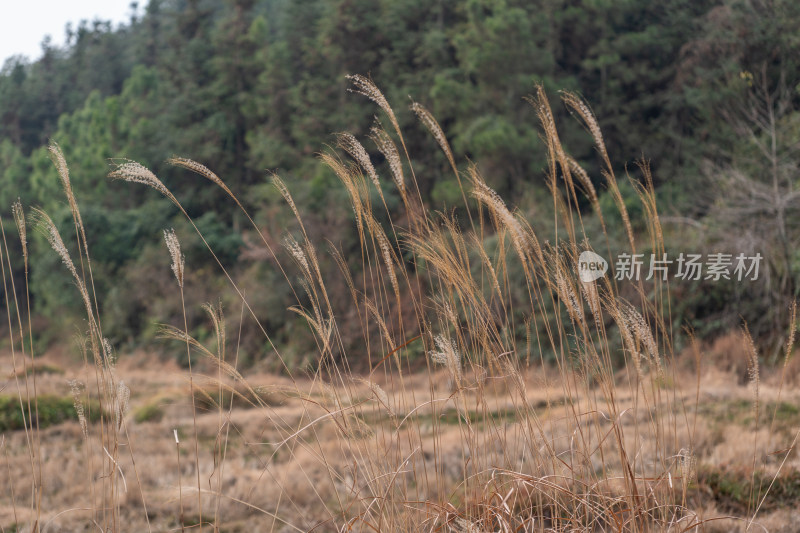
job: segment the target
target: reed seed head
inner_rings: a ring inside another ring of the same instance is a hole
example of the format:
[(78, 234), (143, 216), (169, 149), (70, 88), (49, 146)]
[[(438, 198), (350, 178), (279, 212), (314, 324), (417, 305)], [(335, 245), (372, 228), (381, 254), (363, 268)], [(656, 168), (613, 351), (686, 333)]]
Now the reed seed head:
[(387, 100), (383, 94), (371, 80), (361, 75), (349, 75), (345, 77), (352, 82), (354, 87), (348, 90), (367, 97), (379, 106), (387, 115), (396, 131), (400, 134), (400, 129), (399, 124), (393, 111)]
[(284, 182), (280, 178), (277, 174), (273, 174), (272, 179), (272, 183), (278, 190), (281, 195), (287, 203), (295, 216), (295, 217), (300, 223), (301, 219), (300, 214), (290, 193)]
[(51, 159), (57, 170), (63, 186), (65, 194), (71, 207), (75, 206), (75, 200), (71, 185), (68, 167), (62, 151), (59, 145), (53, 140), (48, 147)]
[(528, 246), (532, 247), (538, 260), (542, 260), (543, 256), (542, 250), (536, 237), (532, 232), (526, 232), (520, 222), (508, 208), (502, 198), (482, 180), (476, 169), (472, 167), (469, 172), (474, 186), (472, 194), (477, 200), (485, 205), (497, 220), (508, 230), (511, 235), (512, 242), (520, 258), (524, 259), (527, 255)]
[(460, 387), (462, 379), (461, 355), (457, 347), (453, 341), (442, 335), (437, 335), (433, 338), (438, 351), (430, 351), (429, 354), (432, 362), (445, 366), (449, 372), (456, 387)]
[(75, 409), (84, 438), (88, 438), (88, 428), (84, 405), (82, 401), (81, 396), (83, 389), (83, 384), (75, 380), (69, 380), (68, 382), (73, 400), (73, 404)]
[(410, 108), (431, 133), (439, 145), (441, 149), (445, 154), (453, 170), (457, 173), (457, 169), (454, 157), (448, 141), (444, 132), (432, 114), (425, 107), (415, 101)]
[(372, 219), (374, 223), (371, 225), (374, 231), (373, 232), (377, 238), (387, 273), (394, 291), (399, 299), (399, 285), (394, 266), (393, 255), (388, 239), (382, 229), (377, 222)]
[(359, 378), (357, 381), (367, 385), (378, 403), (380, 403), (390, 417), (395, 417), (394, 411), (391, 405), (387, 394), (381, 386), (367, 379)]
[(300, 245), (293, 236), (289, 235), (283, 241), (284, 246), (301, 268), (309, 280), (311, 277), (311, 272), (309, 263), (305, 253)]
[(685, 491), (691, 481), (695, 478), (697, 461), (696, 456), (689, 450), (681, 449), (678, 456), (678, 463), (683, 489)]
[(115, 420), (118, 429), (121, 427), (124, 417), (129, 409), (130, 393), (130, 388), (122, 381), (118, 381), (114, 395), (114, 400), (113, 404)]
[(183, 288), (184, 278), (184, 270), (185, 258), (181, 252), (180, 243), (173, 229), (164, 231), (164, 236), (167, 247), (172, 260), (171, 268), (180, 287)]
[(598, 201), (598, 196), (595, 187), (586, 171), (575, 159), (568, 155), (566, 156), (570, 171), (577, 177), (584, 189), (591, 202), (594, 204)]
[(594, 114), (585, 102), (575, 94), (570, 92), (562, 92), (562, 99), (566, 105), (576, 113), (581, 119), (594, 140), (597, 147), (600, 151), (604, 158), (608, 157), (601, 129)]
[(239, 203), (237, 198), (222, 180), (212, 171), (202, 164), (187, 158), (173, 157), (167, 160), (167, 163), (171, 165), (187, 169), (208, 179), (224, 190), (233, 200)]
[(377, 125), (372, 127), (370, 137), (376, 145), (378, 149), (386, 159), (396, 185), (403, 195), (406, 189), (402, 160), (395, 144), (387, 132), (381, 126)]
[(53, 249), (60, 257), (63, 263), (78, 282), (82, 283), (72, 260), (67, 249), (55, 224), (46, 212), (35, 208), (33, 214), (35, 223), (34, 227), (46, 238)]
[(756, 417), (758, 417), (760, 397), (759, 391), (760, 387), (760, 374), (758, 350), (746, 325), (745, 324), (743, 333), (749, 349), (747, 364), (747, 372), (749, 384), (753, 390), (754, 400), (754, 406)]
[(142, 184), (150, 187), (156, 190), (172, 201), (175, 205), (179, 205), (177, 200), (168, 189), (154, 173), (139, 163), (131, 160), (123, 160), (108, 176), (113, 179), (117, 179), (129, 182)]
[(337, 135), (338, 143), (339, 147), (346, 151), (365, 171), (377, 189), (381, 191), (380, 182), (377, 173), (366, 150), (360, 142), (351, 134), (345, 132)]

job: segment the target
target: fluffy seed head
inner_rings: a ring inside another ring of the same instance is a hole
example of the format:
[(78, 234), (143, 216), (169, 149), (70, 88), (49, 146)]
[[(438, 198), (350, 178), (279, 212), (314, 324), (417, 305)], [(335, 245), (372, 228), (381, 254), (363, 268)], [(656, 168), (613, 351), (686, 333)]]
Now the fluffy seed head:
[(172, 260), (171, 267), (180, 287), (183, 287), (184, 277), (184, 269), (185, 259), (181, 252), (179, 241), (173, 229), (163, 231), (166, 244)]
[(394, 113), (384, 95), (370, 79), (360, 75), (349, 75), (345, 77), (353, 83), (354, 88), (348, 90), (365, 96), (378, 105), (387, 115), (396, 131), (400, 134), (400, 127)]
[(480, 202), (486, 206), (497, 220), (510, 232), (514, 246), (518, 254), (522, 259), (526, 256), (528, 245), (532, 246), (536, 256), (540, 261), (543, 257), (541, 248), (535, 235), (524, 230), (522, 225), (506, 206), (501, 197), (482, 180), (473, 166), (469, 171), (473, 186), (472, 195)]
[(365, 304), (368, 310), (376, 322), (387, 345), (390, 351), (395, 352), (395, 361), (398, 365), (398, 369), (400, 363), (399, 356), (395, 351), (396, 346), (386, 323), (381, 313), (373, 301), (367, 300), (366, 299)]
[(689, 450), (681, 449), (678, 456), (678, 466), (681, 477), (682, 486), (684, 491), (686, 490), (690, 482), (695, 478), (697, 461), (696, 456)]
[(190, 159), (178, 157), (173, 157), (167, 160), (167, 163), (171, 165), (181, 167), (196, 173), (208, 179), (224, 190), (232, 199), (238, 203), (238, 200), (224, 182), (212, 171), (202, 164)]
[(632, 307), (628, 307), (626, 310), (626, 317), (627, 315), (631, 327), (640, 339), (647, 350), (651, 359), (658, 359), (658, 349), (650, 328), (641, 314)]
[(571, 283), (567, 280), (563, 266), (558, 262), (555, 268), (556, 290), (559, 297), (566, 306), (571, 319), (579, 324), (583, 324), (583, 313), (576, 294)]
[(59, 145), (54, 141), (49, 144), (48, 149), (51, 158), (58, 172), (60, 178), (67, 198), (71, 206), (73, 206), (75, 202), (70, 179), (68, 167), (65, 159)]
[(376, 188), (380, 191), (380, 182), (376, 171), (365, 148), (352, 134), (344, 132), (337, 135), (339, 147), (346, 151), (367, 173)]
[(575, 159), (568, 155), (566, 155), (570, 170), (578, 179), (590, 200), (594, 205), (598, 200), (596, 189), (591, 181), (588, 174)]
[(73, 400), (73, 404), (75, 409), (84, 438), (88, 438), (88, 427), (83, 403), (81, 397), (83, 387), (82, 383), (75, 380), (69, 380), (68, 382)]
[(130, 393), (130, 388), (122, 381), (118, 381), (114, 395), (114, 400), (113, 405), (115, 420), (117, 427), (121, 427), (122, 422), (126, 413), (127, 413), (129, 407)]
[(377, 126), (373, 126), (371, 130), (371, 138), (388, 162), (392, 175), (396, 185), (403, 195), (405, 192), (405, 180), (402, 161), (396, 146), (387, 132), (381, 127)]
[(395, 415), (394, 411), (391, 405), (387, 393), (378, 384), (366, 379), (360, 378), (356, 380), (368, 386), (371, 392), (376, 399), (386, 411), (389, 416), (394, 417)]
[(78, 282), (82, 283), (73, 262), (56, 226), (48, 214), (39, 209), (34, 209), (35, 228), (46, 238), (53, 249), (60, 257), (63, 263)]
[(59, 145), (53, 140), (48, 146), (48, 150), (53, 161), (59, 173), (61, 179), (68, 183), (69, 183), (69, 173), (67, 164)]
[(619, 331), (623, 341), (623, 345), (627, 348), (630, 354), (631, 360), (638, 375), (640, 380), (644, 380), (645, 378), (644, 370), (642, 366), (642, 361), (645, 357), (639, 349), (634, 335), (626, 321), (620, 316), (616, 316)]
[(302, 248), (293, 236), (289, 235), (284, 240), (284, 246), (302, 269), (308, 278), (311, 279), (311, 270), (305, 253)]
[(109, 173), (109, 177), (113, 179), (118, 179), (134, 183), (144, 184), (156, 190), (172, 201), (174, 204), (179, 205), (177, 200), (157, 176), (144, 166), (137, 162), (128, 160), (124, 160), (122, 163), (118, 164), (116, 169)]
[(370, 218), (370, 226), (378, 241), (384, 263), (394, 291), (399, 300), (399, 284), (394, 267), (393, 254), (388, 239), (379, 224), (374, 219)]
[(557, 151), (560, 144), (558, 141), (558, 135), (556, 125), (548, 99), (545, 93), (544, 89), (541, 85), (537, 85), (536, 90), (536, 97), (529, 100), (537, 110), (537, 114), (548, 139), (552, 143), (551, 148)]
[(600, 317), (601, 309), (601, 305), (597, 283), (596, 281), (585, 282), (581, 281), (580, 288), (585, 300), (589, 307), (591, 312), (596, 319)]
[(461, 356), (455, 343), (451, 340), (442, 335), (435, 335), (434, 340), (436, 346), (439, 351), (430, 351), (429, 354), (432, 362), (439, 364), (444, 365), (450, 373), (454, 383), (458, 387), (460, 387), (462, 377)]
[(443, 130), (431, 113), (425, 107), (418, 103), (414, 102), (410, 108), (431, 133), (446, 156), (453, 170), (457, 173), (457, 169), (454, 156)]
[[(625, 302), (619, 302), (619, 317), (625, 324), (626, 328), (620, 328), (621, 330), (626, 329), (633, 334), (637, 342), (636, 346), (642, 345), (647, 353), (647, 357), (650, 363), (656, 370), (659, 376), (663, 376), (664, 370), (661, 361), (657, 344), (654, 338), (650, 327), (642, 315), (631, 305)], [(639, 351), (634, 348), (633, 351)]]
[(569, 92), (564, 92), (562, 95), (563, 102), (578, 115), (584, 123), (587, 129), (592, 136), (598, 149), (604, 158), (608, 158), (601, 130), (594, 114), (585, 102), (580, 98), (574, 94)]
[(276, 175), (272, 175), (272, 183), (278, 190), (281, 195), (287, 203), (298, 221), (302, 221), (298, 210), (290, 193), (284, 182)]
[(203, 304), (202, 307), (212, 321), (216, 334), (218, 349), (218, 355), (221, 361), (225, 359), (226, 333), (226, 324), (222, 305), (221, 301), (215, 305), (208, 303)]
[(759, 408), (759, 395), (760, 379), (759, 358), (757, 349), (750, 333), (746, 325), (745, 324), (743, 333), (749, 349), (747, 364), (748, 376), (749, 383), (753, 390), (755, 411), (757, 417)]
[(116, 353), (113, 348), (111, 343), (107, 337), (103, 337), (101, 342), (102, 346), (103, 352), (107, 366), (113, 371), (117, 358)]

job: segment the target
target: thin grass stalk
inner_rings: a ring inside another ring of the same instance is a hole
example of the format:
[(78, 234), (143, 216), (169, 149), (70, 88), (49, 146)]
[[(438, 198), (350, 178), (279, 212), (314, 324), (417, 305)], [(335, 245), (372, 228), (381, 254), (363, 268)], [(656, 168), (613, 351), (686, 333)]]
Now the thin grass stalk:
[[(27, 230), (25, 215), (20, 200), (18, 199), (12, 204), (12, 212), (18, 232), (23, 258), (24, 273), (25, 295), (27, 322), (27, 329), (32, 372), (32, 379), (34, 399), (34, 408), (33, 415), (36, 422), (36, 454), (39, 461), (39, 474), (41, 478), (41, 434), (39, 430), (39, 421), (38, 394), (35, 363), (36, 363), (33, 341), (31, 309), (30, 299), (29, 276), (29, 264)], [(24, 334), (20, 325), (20, 334), (24, 354)], [(40, 509), (37, 512), (37, 521), (41, 518)], [(38, 499), (41, 501), (41, 491)]]
[[(5, 301), (7, 319), (8, 323), (13, 372), (17, 393), (17, 397), (22, 417), (23, 426), (33, 481), (30, 508), (39, 516), (40, 509), (39, 496), (42, 479), (36, 467), (37, 462), (35, 452), (32, 421), (30, 417), (31, 413), (30, 404), (30, 393), (27, 387), (27, 365), (23, 358), (22, 371), (25, 376), (25, 382), (26, 400), (23, 400), (22, 394), (23, 388), (20, 384), (17, 357), (16, 342), (14, 338), (14, 330), (11, 305), (12, 298), (18, 312), (18, 301), (13, 279), (9, 280), (11, 276), (11, 266), (5, 235), (2, 217), (0, 217), (0, 229), (3, 239), (3, 247), (0, 251), (0, 271), (3, 283), (3, 291), (6, 296)], [(6, 271), (6, 264), (8, 264), (8, 275)], [(11, 299), (7, 295), (12, 295)]]
[(200, 478), (200, 460), (194, 381), (189, 338), (188, 322), (186, 312), (184, 292), (185, 266), (185, 259), (181, 251), (180, 244), (175, 232), (173, 230), (164, 232), (165, 241), (172, 261), (171, 267), (179, 288), (186, 344), (187, 359), (189, 372), (189, 381), (192, 411), (195, 451), (195, 463), (197, 487), (199, 525), (201, 532), (203, 527), (202, 514), (202, 494)]

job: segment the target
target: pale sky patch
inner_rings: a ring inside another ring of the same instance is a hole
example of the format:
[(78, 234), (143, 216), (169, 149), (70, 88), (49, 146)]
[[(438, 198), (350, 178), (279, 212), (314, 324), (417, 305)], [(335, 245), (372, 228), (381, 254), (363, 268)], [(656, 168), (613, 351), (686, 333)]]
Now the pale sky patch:
[[(91, 22), (96, 18), (112, 21), (112, 27), (116, 28), (120, 23), (129, 21), (131, 12), (130, 0), (0, 0), (0, 66), (12, 55), (25, 55), (32, 61), (41, 56), (41, 43), (46, 35), (50, 35), (55, 46), (63, 46), (65, 42), (65, 27), (68, 22), (72, 23), (73, 28), (77, 28), (82, 18)], [(143, 12), (148, 0), (139, 0), (139, 13)]]

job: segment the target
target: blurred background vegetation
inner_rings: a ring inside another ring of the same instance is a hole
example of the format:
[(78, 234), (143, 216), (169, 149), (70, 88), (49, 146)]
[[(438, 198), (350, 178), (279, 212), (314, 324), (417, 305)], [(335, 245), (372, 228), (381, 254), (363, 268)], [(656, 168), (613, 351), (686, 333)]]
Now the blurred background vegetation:
[[(535, 228), (552, 220), (542, 171), (546, 156), (534, 110), (524, 99), (539, 82), (550, 94), (564, 144), (604, 194), (600, 166), (591, 138), (557, 101), (558, 89), (577, 91), (593, 106), (618, 173), (637, 179), (635, 160), (644, 156), (650, 160), (660, 201), (668, 252), (761, 252), (766, 258), (759, 283), (672, 282), (671, 314), (679, 348), (683, 326), (708, 339), (748, 321), (752, 332), (768, 350), (781, 343), (788, 320), (788, 308), (798, 289), (800, 227), (794, 207), (800, 127), (800, 3), (789, 0), (152, 0), (131, 6), (130, 21), (117, 28), (98, 20), (66, 28), (67, 45), (60, 49), (44, 41), (41, 59), (10, 58), (0, 72), (0, 209), (7, 232), (11, 229), (10, 205), (18, 196), (25, 206), (42, 206), (68, 236), (71, 219), (45, 146), (51, 138), (62, 146), (87, 228), (105, 334), (116, 344), (153, 347), (158, 322), (180, 323), (180, 304), (161, 237), (162, 228), (176, 227), (187, 254), (187, 299), (195, 335), (211, 334), (198, 304), (221, 296), (234, 323), (240, 311), (221, 276), (174, 208), (151, 190), (108, 181), (109, 159), (126, 157), (148, 166), (179, 196), (226, 266), (230, 266), (276, 343), (299, 365), (307, 363), (306, 335), (293, 335), (305, 322), (286, 311), (293, 296), (268, 255), (225, 194), (198, 177), (164, 163), (172, 155), (192, 158), (215, 170), (245, 203), (276, 248), (293, 222), (267, 177), (276, 171), (294, 193), (310, 234), (336, 244), (359, 270), (360, 254), (347, 198), (337, 178), (314, 157), (343, 130), (364, 138), (378, 111), (362, 97), (348, 93), (347, 74), (368, 74), (392, 102), (407, 138), (423, 198), (431, 209), (452, 210), (466, 220), (460, 192), (443, 155), (408, 109), (409, 96), (434, 112), (464, 167), (472, 160), (506, 201), (528, 215)], [(31, 286), (37, 336), (45, 343), (59, 342), (74, 331), (83, 309), (55, 254), (41, 241), (32, 245)], [(242, 359), (260, 362), (268, 351), (259, 332), (242, 328)], [(379, 152), (364, 141), (386, 182), (388, 208), (402, 210)], [(632, 185), (625, 183), (635, 224), (644, 224)], [(349, 296), (343, 286), (338, 307), (348, 317)], [(331, 277), (339, 277), (335, 263), (322, 261)], [(23, 280), (21, 260), (12, 264), (17, 281)], [(353, 335), (349, 349), (359, 351), (361, 341)], [(601, 200), (613, 212), (611, 198)], [(611, 226), (612, 237), (623, 229)]]

